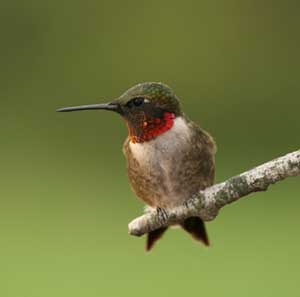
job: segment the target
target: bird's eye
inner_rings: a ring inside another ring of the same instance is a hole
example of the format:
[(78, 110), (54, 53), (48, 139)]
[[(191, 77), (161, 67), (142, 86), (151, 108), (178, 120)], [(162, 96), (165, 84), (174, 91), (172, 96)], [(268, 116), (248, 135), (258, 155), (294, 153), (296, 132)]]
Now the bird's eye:
[(144, 99), (143, 97), (137, 97), (133, 99), (133, 104), (136, 106), (140, 106), (142, 103), (143, 105)]
[(128, 108), (132, 108), (134, 106), (138, 107), (139, 106), (143, 104), (144, 102), (144, 98), (142, 97), (138, 97), (134, 98), (132, 100), (128, 101), (126, 105)]

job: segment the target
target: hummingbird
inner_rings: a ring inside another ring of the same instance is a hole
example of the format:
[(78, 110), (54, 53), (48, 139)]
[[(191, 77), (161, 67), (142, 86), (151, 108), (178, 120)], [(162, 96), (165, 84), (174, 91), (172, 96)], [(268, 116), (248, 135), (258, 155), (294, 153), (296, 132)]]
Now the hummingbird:
[[(145, 82), (133, 86), (120, 96), (108, 103), (95, 104), (61, 108), (56, 111), (61, 112), (67, 112), (87, 110), (104, 110), (113, 111), (121, 115), (128, 128), (128, 136), (123, 145), (123, 152), (127, 161), (127, 171), (130, 184), (134, 193), (150, 207), (161, 214), (166, 214), (168, 210), (181, 205), (185, 205), (189, 199), (199, 191), (214, 184), (216, 145), (211, 135), (194, 122), (189, 119), (182, 110), (179, 98), (170, 87), (162, 83), (154, 82)], [(200, 217), (194, 216), (184, 220), (178, 224), (195, 239), (209, 246), (209, 241), (204, 222)], [(146, 250), (150, 251), (154, 245), (164, 234), (168, 227), (162, 227), (147, 234)]]

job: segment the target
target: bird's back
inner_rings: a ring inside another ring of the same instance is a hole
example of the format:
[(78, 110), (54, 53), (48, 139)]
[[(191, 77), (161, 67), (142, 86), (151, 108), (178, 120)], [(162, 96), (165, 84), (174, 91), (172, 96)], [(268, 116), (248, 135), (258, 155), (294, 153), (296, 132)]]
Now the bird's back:
[(167, 132), (150, 141), (141, 143), (132, 143), (129, 138), (125, 141), (123, 149), (125, 155), (127, 159), (127, 166), (130, 183), (136, 195), (152, 207), (170, 208), (182, 204), (198, 191), (212, 185), (214, 180), (215, 164), (214, 160), (215, 150), (215, 145), (213, 139), (204, 131), (198, 126), (184, 117), (177, 117), (174, 122), (174, 126)]

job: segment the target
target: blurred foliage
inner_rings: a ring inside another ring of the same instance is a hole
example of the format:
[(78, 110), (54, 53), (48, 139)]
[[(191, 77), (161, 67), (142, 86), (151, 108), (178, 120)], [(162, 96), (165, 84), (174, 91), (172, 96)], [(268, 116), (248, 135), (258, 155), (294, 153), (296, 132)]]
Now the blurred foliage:
[(161, 81), (170, 85), (181, 99), (186, 113), (214, 135), (218, 144), (217, 177), (218, 182), (280, 155), (299, 148), (300, 69), (299, 50), (299, 5), (297, 1), (89, 1), (13, 1), (3, 0), (1, 4), (0, 90), (1, 150), (0, 226), (1, 276), (0, 295), (5, 297), (90, 296), (191, 296), (197, 294), (212, 296), (296, 296), (299, 292), (300, 240), (298, 236), (300, 224), (299, 213), (299, 178), (291, 179), (225, 208), (216, 220), (208, 224), (212, 247), (207, 249), (195, 243), (180, 230), (170, 230), (151, 254), (145, 254), (143, 248), (144, 240), (127, 236), (127, 223), (142, 212), (142, 203), (135, 198), (128, 185), (121, 147), (127, 132), (122, 120), (116, 115), (104, 112), (87, 112), (72, 114), (55, 114), (56, 107), (107, 101), (117, 96), (134, 84), (145, 81)]

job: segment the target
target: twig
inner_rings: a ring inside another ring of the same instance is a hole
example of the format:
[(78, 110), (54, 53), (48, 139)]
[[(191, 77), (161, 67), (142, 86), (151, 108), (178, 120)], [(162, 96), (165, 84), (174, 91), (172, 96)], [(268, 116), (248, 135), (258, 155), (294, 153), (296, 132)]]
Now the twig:
[(186, 204), (166, 211), (163, 215), (157, 211), (152, 211), (132, 221), (129, 225), (129, 234), (139, 236), (164, 226), (169, 226), (178, 223), (191, 216), (199, 216), (205, 221), (213, 220), (217, 216), (218, 212), (222, 207), (235, 201), (249, 194), (254, 192), (267, 190), (268, 186), (284, 179), (288, 177), (300, 175), (300, 150), (299, 150), (268, 162), (253, 169), (231, 178), (224, 182), (217, 184), (199, 192), (196, 196), (188, 200)]

